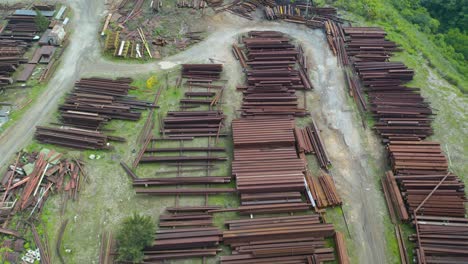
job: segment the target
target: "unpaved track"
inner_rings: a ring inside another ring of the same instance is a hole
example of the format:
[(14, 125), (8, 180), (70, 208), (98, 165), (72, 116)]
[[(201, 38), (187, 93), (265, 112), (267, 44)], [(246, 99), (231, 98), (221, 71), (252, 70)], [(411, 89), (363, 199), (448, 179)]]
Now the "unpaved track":
[[(103, 1), (89, 0), (73, 0), (67, 2), (74, 10), (74, 31), (60, 66), (49, 83), (47, 89), (18, 122), (10, 127), (0, 138), (0, 167), (6, 164), (17, 150), (25, 146), (33, 136), (35, 126), (48, 120), (57, 107), (59, 99), (72, 88), (74, 81), (81, 76), (132, 76), (152, 72), (169, 63), (177, 64), (191, 61), (206, 62), (211, 58), (233, 62), (230, 49), (238, 34), (252, 30), (277, 30), (287, 33), (301, 42), (307, 53), (312, 59), (315, 90), (309, 97), (309, 107), (313, 112), (313, 116), (319, 120), (319, 126), (325, 133), (325, 143), (329, 149), (334, 166), (333, 172), (338, 182), (338, 187), (345, 200), (345, 213), (351, 224), (351, 239), (356, 244), (354, 254), (360, 263), (386, 263), (385, 243), (382, 232), (383, 228), (382, 218), (384, 214), (381, 199), (375, 186), (372, 173), (367, 162), (367, 150), (361, 146), (366, 145), (369, 137), (359, 132), (359, 120), (347, 106), (343, 76), (328, 48), (323, 35), (320, 31), (313, 31), (296, 25), (261, 21), (245, 21), (232, 16), (219, 15), (213, 32), (207, 39), (185, 51), (166, 59), (165, 63), (127, 64), (106, 61), (99, 56), (99, 44), (96, 37), (100, 28), (99, 21), (104, 11)], [(231, 65), (226, 65), (226, 71), (234, 73), (229, 77), (240, 79), (239, 72)]]

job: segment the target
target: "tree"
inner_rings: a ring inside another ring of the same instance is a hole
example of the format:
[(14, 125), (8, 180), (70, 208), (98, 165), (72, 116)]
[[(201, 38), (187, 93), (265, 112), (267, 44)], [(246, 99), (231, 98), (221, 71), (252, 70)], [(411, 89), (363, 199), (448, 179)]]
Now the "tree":
[(42, 14), (42, 12), (36, 10), (36, 13), (35, 22), (38, 27), (39, 31), (43, 32), (44, 31), (47, 29), (50, 23), (48, 19)]
[(129, 261), (134, 263), (138, 263), (142, 261), (144, 256), (142, 250), (147, 246), (151, 245), (154, 240), (155, 224), (153, 220), (148, 216), (144, 216), (134, 213), (133, 216), (126, 218), (123, 222), (120, 230), (117, 235), (117, 245), (118, 261)]

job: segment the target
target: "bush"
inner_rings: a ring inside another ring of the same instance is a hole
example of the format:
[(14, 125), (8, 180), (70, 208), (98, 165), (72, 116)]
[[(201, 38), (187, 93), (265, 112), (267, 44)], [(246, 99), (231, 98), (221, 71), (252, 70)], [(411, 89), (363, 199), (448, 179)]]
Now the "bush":
[(142, 261), (144, 256), (142, 250), (147, 246), (151, 245), (154, 239), (155, 228), (155, 224), (152, 219), (148, 216), (144, 216), (134, 213), (133, 216), (126, 218), (123, 222), (120, 230), (117, 235), (117, 245), (118, 261), (129, 261), (134, 263), (138, 263)]

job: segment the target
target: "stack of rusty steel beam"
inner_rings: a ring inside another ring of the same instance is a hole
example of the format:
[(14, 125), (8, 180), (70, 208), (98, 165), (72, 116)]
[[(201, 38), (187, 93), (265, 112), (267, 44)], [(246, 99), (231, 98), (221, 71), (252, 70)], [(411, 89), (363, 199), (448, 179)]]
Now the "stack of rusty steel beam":
[(223, 69), (223, 64), (182, 64), (182, 77), (190, 79), (187, 81), (202, 82), (211, 82), (220, 79), (220, 76)]
[(309, 2), (303, 1), (298, 1), (293, 3), (289, 2), (280, 1), (273, 6), (265, 6), (264, 8), (265, 18), (269, 20), (281, 19), (287, 22), (299, 24), (303, 24), (313, 29), (318, 28), (323, 28), (326, 21), (330, 20), (342, 22), (342, 19), (337, 16), (337, 9), (332, 7), (321, 7), (311, 6)]
[(244, 68), (247, 76), (247, 85), (238, 87), (238, 89), (243, 90), (244, 96), (241, 110), (243, 116), (276, 116), (280, 115), (299, 116), (304, 116), (308, 114), (306, 110), (299, 106), (298, 98), (296, 95), (296, 90), (308, 90), (312, 89), (312, 84), (307, 73), (307, 63), (301, 47), (296, 48), (285, 35), (280, 32), (272, 31), (250, 31), (247, 37), (242, 38), (242, 42), (245, 48), (245, 52), (235, 44), (233, 47), (233, 52), (236, 57)]
[(165, 136), (176, 138), (181, 137), (207, 137), (212, 136), (216, 137), (226, 135), (220, 132), (224, 122), (225, 116), (222, 111), (214, 110), (208, 110), (206, 111), (170, 111), (167, 113), (167, 117), (162, 120), (162, 126), (159, 132)]
[[(385, 31), (380, 28), (372, 27), (342, 27), (346, 40), (346, 52), (361, 83), (357, 81), (355, 76), (347, 76), (349, 86), (353, 96), (358, 99), (359, 104), (365, 111), (370, 110), (377, 120), (374, 127), (386, 143), (390, 140), (420, 140), (432, 135), (433, 131), (430, 125), (433, 113), (429, 105), (420, 94), (419, 89), (406, 87), (405, 83), (413, 79), (414, 72), (401, 62), (389, 62), (388, 59), (399, 49), (395, 43), (385, 39), (386, 35)], [(362, 93), (363, 89), (368, 95), (368, 108)]]
[(354, 62), (364, 61), (385, 62), (396, 52), (400, 50), (395, 42), (391, 41), (385, 39), (386, 33), (383, 29), (376, 27), (344, 27), (343, 30), (346, 36), (348, 36), (346, 43), (346, 52), (348, 56), (352, 56)]
[(331, 165), (331, 161), (329, 159), (324, 146), (318, 129), (313, 119), (310, 126), (302, 129), (297, 127), (294, 130), (295, 137), (297, 141), (297, 149), (299, 153), (307, 154), (311, 153), (315, 154), (319, 163), (320, 167), (327, 169)]
[(11, 15), (6, 17), (8, 22), (4, 29), (0, 34), (0, 40), (18, 40), (28, 42), (32, 42), (40, 31), (35, 20), (35, 16)]
[(206, 106), (210, 109), (218, 104), (223, 93), (223, 85), (212, 84), (220, 79), (223, 67), (223, 64), (183, 64), (182, 67), (180, 82), (182, 82), (182, 78), (187, 78), (185, 84), (188, 90), (185, 94), (185, 98), (180, 99), (181, 109), (196, 108)]
[(321, 175), (317, 177), (313, 177), (312, 175), (308, 174), (307, 179), (308, 186), (310, 187), (310, 191), (313, 197), (318, 208), (322, 208), (338, 206), (342, 204), (342, 201), (337, 191), (333, 180), (331, 176), (327, 175)]
[(234, 159), (232, 163), (232, 172), (236, 179), (236, 188), (240, 195), (242, 206), (249, 206), (248, 212), (241, 210), (245, 213), (266, 212), (283, 212), (308, 210), (308, 205), (302, 201), (301, 194), (305, 189), (304, 175), (305, 165), (304, 161), (298, 157), (294, 146), (295, 140), (293, 130), (295, 121), (278, 117), (277, 119), (237, 119), (232, 121), (232, 129), (234, 145)]
[(159, 226), (160, 228), (156, 233), (155, 240), (152, 245), (147, 247), (143, 250), (144, 256), (143, 262), (147, 263), (157, 261), (156, 262), (174, 259), (187, 259), (197, 257), (206, 257), (215, 256), (219, 250), (219, 245), (222, 239), (223, 232), (213, 225), (213, 216), (207, 211), (217, 209), (217, 207), (208, 206), (206, 207), (177, 207), (167, 208), (169, 213), (160, 216)]
[(414, 223), (418, 232), (410, 237), (410, 239), (416, 242), (415, 257), (418, 263), (468, 263), (468, 257), (467, 245), (468, 241), (468, 219), (442, 216), (437, 217), (431, 216), (418, 216)]
[(81, 129), (66, 127), (60, 127), (56, 128), (50, 127), (36, 126), (35, 139), (42, 143), (59, 145), (61, 146), (80, 149), (109, 149), (111, 148), (107, 142), (111, 140), (120, 141), (126, 141), (122, 138), (108, 136), (100, 132), (96, 131)]
[(80, 79), (75, 84), (75, 88), (65, 101), (59, 108), (61, 112), (61, 119), (64, 125), (88, 129), (100, 129), (109, 121), (115, 119), (136, 121), (140, 119), (142, 109), (157, 107), (150, 102), (136, 100), (128, 96), (129, 89), (133, 89), (130, 85), (132, 79), (124, 78), (115, 80), (99, 78)]
[(220, 262), (227, 264), (268, 263), (319, 263), (336, 260), (332, 248), (327, 247), (324, 238), (334, 236), (335, 232), (333, 225), (321, 223), (319, 215), (313, 215), (261, 218), (251, 219), (233, 220), (224, 222), (228, 228), (223, 234), (223, 243), (230, 246), (232, 251), (231, 255), (225, 256), (221, 256)]
[(72, 148), (87, 149), (109, 149), (108, 140), (119, 141), (125, 141), (125, 139), (118, 137), (105, 135), (100, 131), (107, 122), (114, 119), (129, 120), (137, 121), (141, 116), (141, 111), (150, 108), (156, 107), (152, 102), (140, 101), (128, 96), (129, 89), (133, 89), (129, 84), (133, 81), (128, 78), (122, 78), (117, 80), (98, 78), (80, 79), (75, 84), (75, 88), (65, 101), (59, 108), (60, 112), (61, 125), (65, 125), (66, 127), (55, 128), (51, 127), (38, 127), (35, 136), (40, 142), (55, 144)]
[[(442, 151), (440, 144), (436, 142), (420, 141), (391, 141), (388, 146), (392, 167), (395, 174), (394, 178), (399, 183), (402, 194), (411, 214), (424, 202), (424, 206), (418, 209), (418, 213), (425, 215), (438, 216), (461, 217), (465, 217), (465, 205), (466, 199), (464, 191), (464, 183), (459, 177), (448, 172), (448, 161)], [(393, 173), (387, 172), (392, 175), (388, 177), (393, 177)]]
[(396, 223), (397, 216), (400, 221), (405, 222), (409, 220), (410, 216), (404, 202), (404, 200), (401, 194), (396, 180), (392, 172), (388, 171), (382, 179), (382, 187), (387, 204), (392, 222)]
[[(33, 18), (31, 17), (7, 16), (8, 21), (4, 28), (0, 32), (0, 86), (11, 85), (14, 81), (12, 76), (20, 66), (20, 64), (27, 63), (27, 59), (22, 58), (29, 48), (38, 30)], [(24, 75), (27, 80), (32, 72), (32, 70), (27, 72), (29, 73)], [(23, 76), (17, 76), (18, 80), (23, 79)], [(23, 18), (27, 20), (23, 22)], [(33, 68), (35, 66), (28, 66)]]

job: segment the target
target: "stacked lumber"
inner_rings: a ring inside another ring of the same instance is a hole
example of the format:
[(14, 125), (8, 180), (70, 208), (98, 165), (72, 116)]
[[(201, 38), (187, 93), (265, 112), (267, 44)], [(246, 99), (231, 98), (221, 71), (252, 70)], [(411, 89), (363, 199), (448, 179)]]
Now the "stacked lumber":
[(215, 256), (220, 249), (218, 247), (222, 237), (222, 231), (217, 228), (213, 225), (213, 216), (207, 212), (210, 210), (217, 209), (216, 207), (173, 207), (168, 209), (169, 214), (164, 214), (160, 216), (159, 226), (160, 228), (156, 233), (156, 238), (152, 245), (143, 249), (144, 257), (144, 262), (163, 261), (173, 259), (187, 259), (195, 257), (204, 257)]
[(334, 260), (333, 249), (327, 247), (323, 238), (333, 236), (335, 232), (331, 224), (322, 224), (318, 215), (307, 215), (305, 216), (293, 216), (249, 219), (225, 221), (228, 230), (223, 232), (223, 243), (230, 246), (232, 251), (231, 255), (221, 257), (221, 263), (231, 264), (252, 263), (308, 263), (308, 261), (314, 261), (317, 263)]

